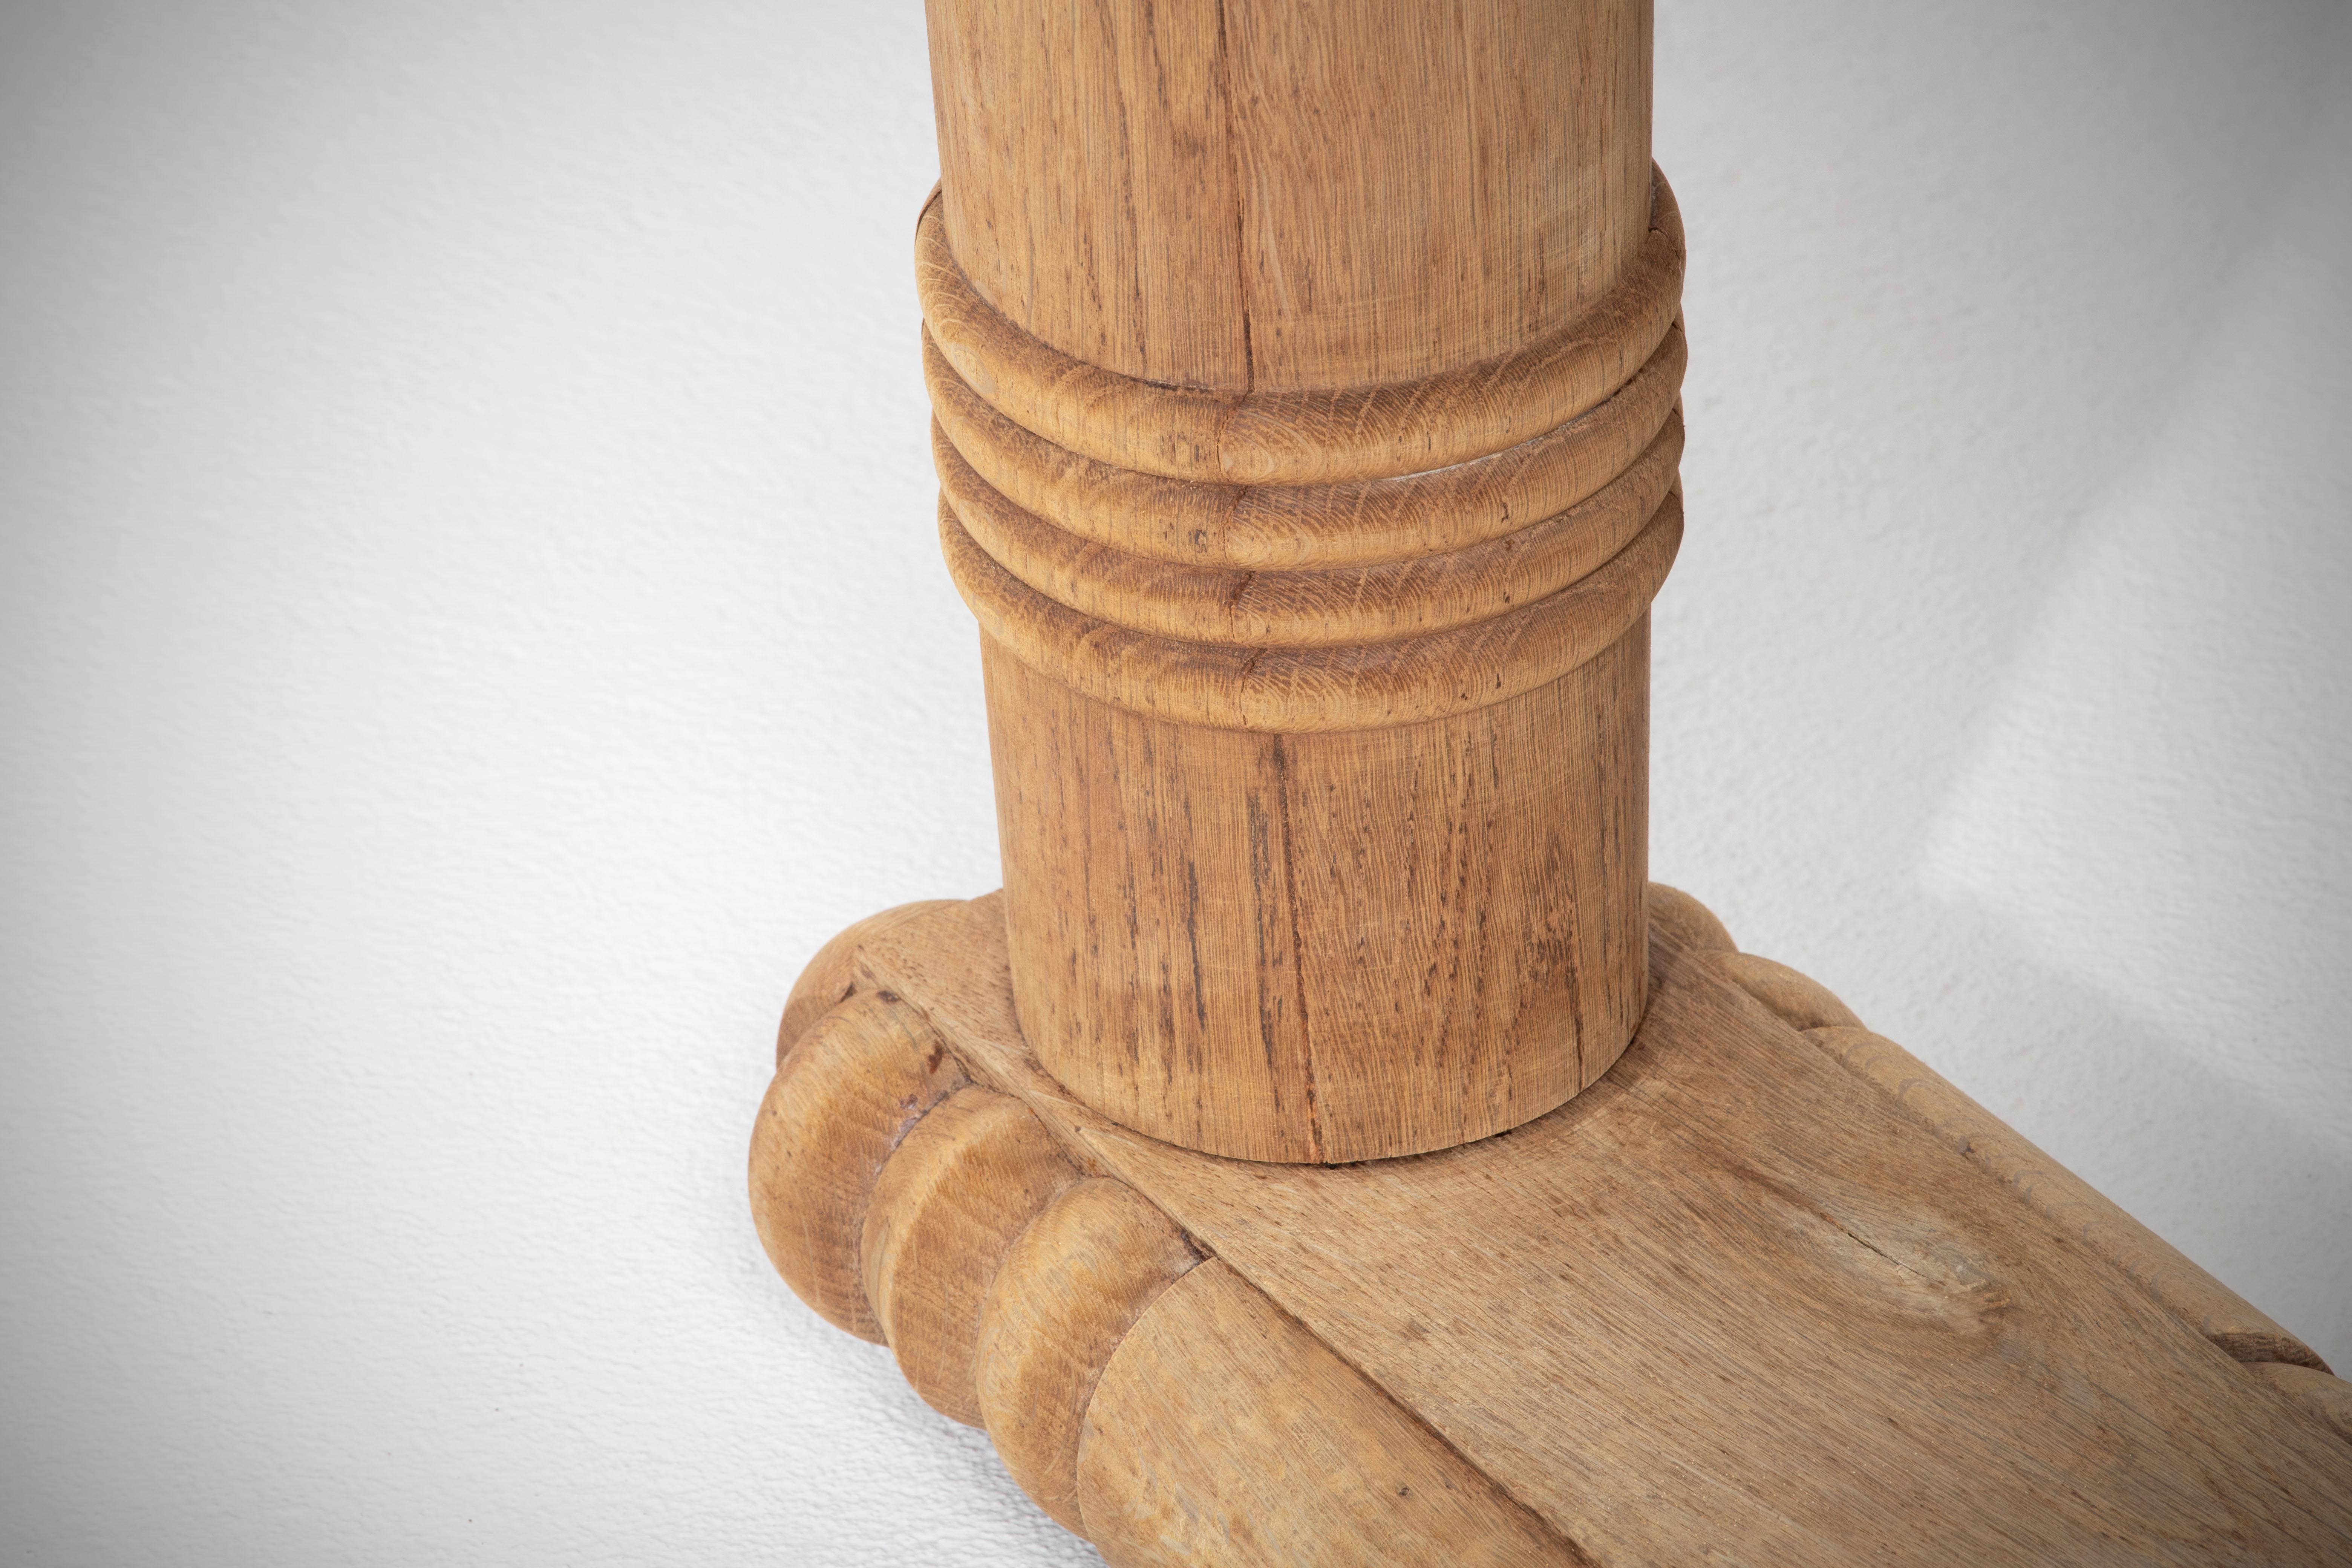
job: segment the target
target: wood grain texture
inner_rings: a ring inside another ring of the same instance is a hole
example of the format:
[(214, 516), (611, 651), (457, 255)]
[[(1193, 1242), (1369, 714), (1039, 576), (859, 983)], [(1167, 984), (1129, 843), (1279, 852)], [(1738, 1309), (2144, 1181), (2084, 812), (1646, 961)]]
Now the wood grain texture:
[(1713, 969), (1792, 1027), (1801, 1031), (1819, 1027), (1859, 1026), (1860, 1019), (1823, 984), (1788, 966), (1758, 955), (1733, 952), (1709, 952), (1705, 960)]
[(1263, 1565), (1488, 1565), (1579, 1564), (1585, 1559), (1222, 1261), (1211, 1258), (1158, 1295), (1111, 1354), (1088, 1406), (1078, 1464), (1079, 1503), (1087, 1535), (1117, 1568), (1259, 1568)]
[(959, 455), (988, 485), (1015, 504), (1077, 537), (1149, 559), (1208, 568), (1293, 571), (1394, 563), (1496, 540), (1584, 502), (1653, 446), (1674, 412), (1687, 359), (1685, 336), (1677, 323), (1637, 374), (1597, 408), (1495, 455), (1436, 470), (1343, 484), (1286, 486), (1185, 481), (1119, 468), (1052, 445), (998, 413), (966, 385), (926, 334), (922, 363), (937, 424)]
[(945, 907), (958, 900), (939, 900), (913, 901), (888, 909), (857, 921), (830, 939), (805, 965), (789, 994), (777, 1034), (776, 1060), (780, 1068), (791, 1048), (818, 1017), (848, 997), (853, 988), (852, 978), (856, 950), (861, 942), (907, 920)]
[(1455, 550), (1368, 565), (1292, 572), (1195, 568), (1124, 552), (1071, 533), (1015, 505), (979, 477), (934, 425), (933, 449), (943, 497), (963, 530), (999, 566), (1037, 594), (1080, 615), (1164, 638), (1264, 647), (1316, 647), (1398, 640), (1486, 621), (1535, 605), (1595, 572), (1623, 551), (1668, 498), (1682, 449), (1682, 422), (1672, 415), (1651, 445), (1612, 481), (1586, 500), (1512, 533)]
[[(1678, 319), (1685, 258), (1679, 212), (1662, 174), (1653, 174), (1643, 238), (1615, 288), (1591, 301), (1555, 331), (1494, 354), (1398, 380), (1328, 357), (1328, 380), (1289, 383), (1257, 380), (1255, 392), (1219, 394), (1120, 374), (1061, 352), (992, 308), (960, 266), (936, 195), (919, 220), (916, 252), (918, 287), (927, 334), (965, 384), (1015, 424), (1058, 447), (1110, 466), (1181, 480), (1255, 485), (1337, 484), (1420, 473), (1488, 458), (1570, 422), (1608, 400), (1650, 361)], [(1298, 312), (1286, 309), (1254, 318), (1273, 342)], [(1452, 299), (1456, 321), (1475, 320), (1488, 298), (1466, 294)], [(1375, 351), (1358, 357), (1376, 366), (1384, 356)]]
[(1018, 1100), (971, 1085), (929, 1110), (898, 1144), (875, 1182), (861, 1229), (861, 1279), (876, 1320), (910, 1385), (937, 1410), (969, 1426), (984, 1424), (973, 1371), (982, 1310), (1005, 1253), (1030, 1221), (1080, 1174), (1039, 1121)]
[[(1307, 1161), (1394, 1156), (1481, 1136), (1539, 1113), (1592, 1080), (1629, 1037), (1643, 982), (1639, 800), (1646, 732), (1646, 613), (1680, 545), (1681, 217), (1648, 152), (1650, 11), (1645, 0), (1457, 0), (1065, 7), (1042, 0), (929, 0), (943, 180), (917, 223), (916, 258), (950, 574), (983, 629), (1000, 786), (1000, 813), (1024, 1014), (1079, 1093), (1161, 1136), (1251, 1158)], [(1227, 931), (1171, 937), (1169, 901), (1260, 917)], [(1161, 907), (1129, 918), (1114, 880)], [(1067, 847), (1076, 808), (1092, 864)]]
[(2339, 1437), (2352, 1444), (2352, 1384), (2312, 1367), (2276, 1362), (2248, 1363), (2243, 1369), (2247, 1374), (2287, 1398), (2288, 1402), (2310, 1415)]
[(1630, 1037), (1643, 1003), (1647, 620), (1615, 645), (1544, 688), (1456, 716), (1390, 729), (1285, 736), (1164, 724), (1084, 696), (983, 647), (1019, 1012), (1039, 1058), (1078, 1097), (1123, 1124), (1179, 1143), (1249, 1159), (1338, 1162), (1412, 1152), (1489, 1134), (1542, 1114), (1600, 1077)]
[(1214, 0), (1075, 8), (1037, 0), (930, 0), (928, 10), (943, 190), (942, 242), (987, 306), (1062, 354), (1121, 376), (1219, 394), (1402, 381), (1505, 355), (1558, 332), (1622, 282), (1648, 235), (1651, 15), (1638, 0), (1556, 5), (1506, 0), (1430, 6), (1409, 0), (1328, 0), (1311, 6)]
[(1648, 240), (1654, 192), (1650, 162), (1650, 6), (1636, 0), (1461, 0), (1437, 7), (1412, 0), (1325, 0), (1313, 5), (1228, 0), (1220, 47), (1225, 58), (1241, 195), (1242, 259), (1255, 389), (1405, 381), (1512, 355), (1562, 334), (1600, 301), (1622, 293)]
[(1690, 893), (1654, 881), (1647, 886), (1645, 902), (1654, 942), (1661, 937), (1685, 951), (1737, 952), (1736, 944), (1722, 922), (1704, 905)]
[(1061, 1191), (1017, 1237), (998, 1268), (982, 1311), (975, 1357), (976, 1387), (985, 1426), (1008, 1471), (1041, 1509), (1074, 1532), (1087, 1533), (1079, 1510), (1077, 1468), (1084, 1417), (1100, 1373), (1129, 1329), (1160, 1294), (1201, 1260), (1181, 1231), (1123, 1182), (1091, 1177)]
[(1239, 256), (1238, 186), (1220, 23), (1226, 0), (1154, 0), (1153, 5), (1066, 5), (1040, 0), (926, 0), (942, 184), (940, 240), (957, 274), (990, 310), (1062, 354), (1125, 376), (1181, 386), (1245, 390), (1251, 380), (1248, 314)]
[[(1553, 683), (1617, 644), (1641, 621), (1672, 565), (1684, 531), (1681, 498), (1673, 491), (1628, 543), (1599, 569), (1528, 605), (1484, 621), (1397, 640), (1322, 647), (1254, 647), (1164, 638), (1097, 620), (1040, 594), (1003, 569), (967, 533), (944, 497), (940, 510), (941, 545), (951, 576), (988, 640), (1026, 666), (1089, 698), (1176, 724), (1291, 734), (1370, 730), (1473, 712)], [(1566, 731), (1557, 742), (1572, 747), (1584, 737)]]
[[(877, 1343), (885, 1337), (863, 1288), (859, 1238), (874, 1183), (894, 1149), (930, 1108), (970, 1081), (943, 1041), (919, 1013), (885, 990), (867, 988), (824, 1014), (803, 1036), (773, 1078), (755, 1122), (749, 1160), (751, 1210), (760, 1238), (772, 1264), (798, 1297), (835, 1326)], [(893, 923), (868, 936), (905, 928)]]
[(828, 948), (789, 1007), (751, 1163), (761, 1237), (795, 1290), (845, 1328), (887, 1341), (926, 1400), (991, 1430), (1023, 1485), (1121, 1565), (1177, 1563), (2074, 1563), (2352, 1561), (2352, 1461), (2338, 1385), (2298, 1342), (1884, 1039), (1813, 980), (1737, 948), (1696, 900), (1645, 884), (1648, 608), (1680, 542), (1681, 220), (1649, 153), (1646, 0), (1175, 0), (1075, 7), (1041, 0), (928, 0), (944, 183), (917, 225), (918, 274), (950, 570), (982, 626), (1007, 895), (878, 923)]
[(1653, 885), (1652, 912), (1668, 937), (1889, 1096), (1904, 1111), (1963, 1154), (1978, 1162), (2024, 1201), (2119, 1268), (2234, 1359), (2248, 1362), (2284, 1362), (2326, 1370), (2308, 1347), (2094, 1189), (1965, 1096), (1897, 1045), (1862, 1028), (1853, 1012), (1819, 983), (1782, 963), (1735, 951), (1720, 922), (1688, 895)]
[(1637, 1043), (1609, 1076), (1554, 1113), (1503, 1137), (1423, 1156), (1328, 1169), (1223, 1161), (1141, 1138), (1092, 1112), (1031, 1060), (1014, 1023), (999, 904), (978, 900), (870, 945), (860, 961), (872, 979), (916, 997), (979, 1076), (1028, 1103), (1050, 1131), (1135, 1188), (1594, 1563), (1863, 1563), (2342, 1562), (2352, 1549), (2352, 1447), (2281, 1405), (2130, 1278), (1660, 930), (1654, 996)]
[(2118, 1205), (1956, 1089), (1897, 1044), (1858, 1026), (1807, 1029), (1804, 1037), (1876, 1089), (1901, 1112), (2011, 1190), (2068, 1237), (2106, 1259), (2232, 1358), (2246, 1362), (2285, 1362), (2325, 1370), (2325, 1363), (2303, 1342), (2149, 1230)]
[[(887, 1157), (863, 1208), (863, 1293), (911, 1385), (943, 1415), (987, 1426), (1010, 1470), (1055, 1518), (1094, 1539), (1113, 1563), (1577, 1563), (1573, 1550), (1249, 1285), (1201, 1254), (1164, 1215), (1121, 1181), (1082, 1177), (1044, 1121), (1014, 1095), (969, 1083), (920, 1115)], [(906, 1005), (887, 984), (863, 971), (851, 976), (862, 989), (812, 1032), (793, 1079), (824, 1066), (842, 1020)], [(840, 1145), (863, 1150), (893, 1134), (901, 1108), (869, 1098), (835, 1101), (848, 1120), (831, 1129)], [(1183, 1285), (1203, 1268), (1215, 1276), (1207, 1289)], [(783, 1201), (823, 1200), (804, 1186)]]

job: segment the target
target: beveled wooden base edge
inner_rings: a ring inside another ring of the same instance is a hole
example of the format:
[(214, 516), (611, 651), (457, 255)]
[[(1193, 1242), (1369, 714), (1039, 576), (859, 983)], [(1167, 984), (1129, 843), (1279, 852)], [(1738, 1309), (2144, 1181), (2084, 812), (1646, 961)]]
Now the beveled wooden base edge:
[[(901, 907), (850, 928), (813, 962), (787, 1009), (779, 1068), (752, 1139), (751, 1195), (763, 1245), (793, 1290), (836, 1326), (889, 1345), (916, 1391), (944, 1414), (988, 1430), (1010, 1472), (1043, 1509), (1119, 1564), (1400, 1562), (1581, 1563), (1594, 1560), (1106, 1165), (1083, 1129), (1094, 1118), (1031, 1064), (938, 1026), (960, 1013), (947, 991), (988, 978), (911, 961), (933, 932), (950, 945), (993, 900)], [(2352, 1440), (2352, 1386), (2332, 1377), (2310, 1350), (1892, 1043), (1868, 1032), (1831, 993), (1795, 971), (1735, 950), (1718, 921), (1689, 897), (1653, 884), (1650, 916), (1657, 939), (1696, 956), (2032, 1209), (2109, 1262), (2281, 1395), (2282, 1407)]]

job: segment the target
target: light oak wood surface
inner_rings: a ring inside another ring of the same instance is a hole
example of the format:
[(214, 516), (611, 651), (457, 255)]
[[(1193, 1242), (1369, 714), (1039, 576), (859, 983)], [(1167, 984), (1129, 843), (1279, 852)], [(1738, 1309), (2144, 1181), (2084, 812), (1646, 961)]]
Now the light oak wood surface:
[(1039, 0), (932, 0), (929, 7), (942, 175), (915, 237), (944, 556), (982, 632), (1018, 1003), (1041, 1057), (1095, 1108), (1155, 1136), (1231, 1156), (1313, 1163), (1400, 1155), (1471, 1141), (1539, 1115), (1588, 1085), (1623, 1047), (1641, 1009), (1648, 611), (1681, 542), (1682, 217), (1648, 151), (1649, 7), (1638, 0), (1109, 6), (1076, 11)]
[(776, 1047), (776, 1064), (781, 1068), (788, 1053), (816, 1020), (848, 997), (854, 988), (853, 958), (859, 943), (906, 920), (950, 905), (953, 900), (915, 901), (886, 910), (852, 924), (825, 943), (803, 967), (789, 996), (780, 1022)]
[(1285, 571), (1395, 563), (1496, 541), (1584, 502), (1655, 443), (1674, 407), (1688, 356), (1685, 337), (1677, 324), (1638, 374), (1601, 405), (1550, 431), (1495, 454), (1444, 468), (1366, 481), (1307, 486), (1196, 482), (1144, 474), (1090, 459), (1035, 437), (998, 413), (968, 387), (926, 335), (922, 360), (939, 435), (977, 475), (1008, 501), (1080, 538), (1144, 558), (1209, 568)]
[(1806, 1027), (1806, 1037), (1878, 1089), (1925, 1129), (2014, 1191), (2068, 1235), (2115, 1264), (2228, 1354), (2245, 1362), (2282, 1361), (2319, 1367), (2325, 1364), (2300, 1341), (2226, 1288), (2086, 1183), (1962, 1094), (1899, 1046), (1866, 1030), (1851, 1027)]
[(1113, 1564), (1213, 1564), (1219, 1568), (1412, 1563), (1487, 1565), (1579, 1564), (1579, 1553), (1223, 1261), (1213, 1258), (1169, 1287), (1122, 1337), (1103, 1370), (1087, 1410), (1078, 1464), (1080, 1511), (1089, 1537)]
[[(1382, 729), (1475, 711), (1552, 685), (1617, 644), (1641, 620), (1672, 565), (1684, 531), (1680, 495), (1671, 490), (1627, 543), (1597, 569), (1549, 595), (1506, 613), (1418, 636), (1329, 647), (1223, 644), (1161, 637), (1081, 614), (1030, 587), (998, 563), (966, 531), (949, 500), (940, 503), (941, 544), (950, 571), (990, 646), (1087, 697), (1173, 724), (1291, 735)], [(1557, 739), (1563, 745), (1591, 743), (1589, 735), (1570, 731)], [(1106, 775), (1097, 787), (1114, 791), (1120, 781)]]
[(1850, 1008), (1817, 982), (1783, 964), (1737, 952), (1728, 934), (1694, 899), (1654, 885), (1651, 903), (1654, 930), (1663, 925), (1669, 941), (1690, 952), (1885, 1095), (1907, 1116), (1990, 1174), (2072, 1237), (2119, 1268), (2224, 1352), (2247, 1363), (2284, 1363), (2326, 1372), (2326, 1365), (2308, 1347), (1895, 1043), (1864, 1028)]
[(1456, 715), (1394, 728), (1286, 735), (1162, 723), (1051, 681), (993, 646), (983, 652), (1008, 900), (1025, 913), (1012, 925), (1015, 994), (1034, 1050), (1071, 1091), (1115, 1120), (1169, 1141), (1247, 1158), (1336, 1162), (1419, 1151), (1502, 1130), (1551, 1109), (1607, 1069), (1640, 1017), (1646, 795), (1646, 620), (1597, 657), (1535, 691)]
[(2274, 1361), (2246, 1363), (2244, 1370), (2248, 1375), (2280, 1394), (2293, 1405), (2348, 1443), (2352, 1443), (2352, 1384), (2312, 1366)]
[(1598, 571), (1632, 542), (1674, 488), (1682, 445), (1682, 421), (1671, 416), (1646, 449), (1599, 491), (1521, 530), (1454, 551), (1365, 565), (1307, 571), (1191, 567), (1124, 552), (1069, 532), (1015, 505), (978, 476), (935, 424), (933, 447), (943, 498), (962, 530), (995, 563), (1034, 593), (1081, 616), (1164, 638), (1270, 647), (1392, 642), (1485, 621), (1547, 598)]
[(1313, 5), (1219, 0), (1076, 7), (1031, 0), (931, 0), (927, 8), (942, 174), (941, 237), (974, 294), (1021, 331), (1071, 360), (1132, 380), (1221, 395), (1405, 382), (1512, 354), (1562, 331), (1625, 278), (1650, 231), (1650, 6), (1627, 0), (1540, 5), (1525, 0), (1327, 0)]
[(932, 1407), (969, 1426), (984, 1422), (973, 1368), (983, 1307), (1003, 1255), (1034, 1218), (1081, 1175), (1039, 1122), (1017, 1100), (971, 1085), (928, 1110), (887, 1160), (873, 1185), (859, 1232), (861, 1279), (877, 1321), (909, 1384)]
[(2340, 1561), (2352, 1546), (2352, 1449), (2310, 1410), (2244, 1371), (2100, 1232), (2080, 1234), (1929, 1127), (1796, 1023), (1840, 1006), (1802, 975), (1682, 942), (1681, 933), (1721, 930), (1704, 910), (1662, 889), (1654, 939), (1655, 991), (1635, 1046), (1600, 1084), (1534, 1124), (1461, 1149), (1334, 1168), (1226, 1161), (1153, 1142), (1108, 1121), (1062, 1089), (1027, 1051), (1013, 1020), (999, 901), (985, 899), (909, 923), (861, 949), (861, 973), (917, 1004), (982, 1082), (1023, 1102), (1074, 1157), (1124, 1183), (1590, 1562), (1864, 1563)]
[(1016, 1238), (996, 1268), (976, 1340), (976, 1387), (985, 1426), (1009, 1472), (1046, 1512), (1075, 1532), (1087, 1533), (1079, 1508), (1078, 1462), (1085, 1418), (1101, 1373), (1129, 1329), (1170, 1285), (1202, 1261), (1200, 1254), (1171, 1221), (1124, 1183), (1093, 1176), (1063, 1190)]
[[(887, 1160), (929, 1110), (969, 1082), (960, 1062), (919, 1012), (894, 996), (871, 990), (848, 997), (802, 1032), (778, 1069), (755, 1120), (751, 1159), (752, 1211), (761, 1241), (772, 1263), (795, 1294), (833, 1325), (877, 1343), (886, 1338), (866, 1293), (861, 1259), (861, 1231), (869, 1196)], [(867, 922), (865, 939), (887, 929), (887, 922)]]
[(1924, 1564), (2352, 1563), (2352, 1397), (2307, 1347), (1790, 967), (1745, 952), (1696, 899), (1646, 882), (1649, 609), (1682, 541), (1683, 218), (1650, 154), (1646, 0), (1166, 0), (1071, 7), (1044, 0), (928, 0), (942, 174), (915, 235), (944, 556), (981, 627), (1005, 892), (883, 912), (827, 944), (793, 991), (749, 1162), (759, 1236), (786, 1282), (831, 1322), (887, 1344), (925, 1401), (988, 1432), (1018, 1484), (1118, 1568), (1189, 1564)]
[[(1015, 424), (1071, 452), (1138, 473), (1193, 481), (1282, 485), (1330, 484), (1423, 473), (1498, 454), (1570, 423), (1614, 395), (1656, 352), (1678, 317), (1684, 251), (1678, 212), (1663, 177), (1654, 174), (1639, 228), (1643, 241), (1613, 289), (1580, 307), (1559, 328), (1502, 353), (1461, 361), (1408, 380), (1381, 376), (1381, 344), (1417, 331), (1381, 321), (1381, 309), (1360, 310), (1369, 324), (1352, 366), (1332, 354), (1328, 384), (1273, 384), (1253, 352), (1248, 390), (1219, 393), (1121, 374), (1057, 351), (991, 307), (961, 267), (934, 199), (919, 224), (916, 267), (927, 335), (967, 387)], [(1450, 294), (1430, 290), (1414, 297), (1423, 306), (1441, 301), (1463, 322), (1494, 316), (1492, 290), (1470, 287)], [(1257, 331), (1298, 320), (1293, 298), (1252, 318)], [(1302, 169), (1290, 167), (1276, 204), (1297, 198)], [(1351, 58), (1357, 63), (1382, 57), (1374, 49)]]

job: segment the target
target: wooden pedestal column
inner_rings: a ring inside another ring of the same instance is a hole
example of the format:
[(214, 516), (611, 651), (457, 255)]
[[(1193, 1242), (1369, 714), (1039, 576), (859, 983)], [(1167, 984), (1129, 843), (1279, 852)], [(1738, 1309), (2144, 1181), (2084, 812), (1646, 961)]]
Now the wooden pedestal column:
[(1183, 1147), (1261, 1161), (1341, 1163), (1445, 1148), (1523, 1124), (1591, 1084), (1623, 1051), (1644, 1006), (1647, 608), (1679, 542), (1680, 231), (1671, 195), (1648, 163), (1649, 14), (1640, 0), (1435, 6), (1411, 0), (1074, 7), (1051, 0), (932, 0), (929, 11), (943, 179), (918, 236), (945, 554), (984, 632), (1014, 996), (1031, 1048), (1072, 1094), (1118, 1122)]
[(2352, 1394), (2304, 1344), (1799, 973), (1745, 952), (1686, 895), (1650, 889), (1651, 1004), (1633, 1044), (1601, 1084), (1505, 1138), (1338, 1168), (1222, 1160), (1140, 1136), (1091, 1110), (1039, 1067), (1014, 1019), (1003, 898), (888, 910), (829, 943), (797, 985), (751, 1149), (752, 1208), (767, 1251), (800, 1297), (842, 1329), (887, 1344), (915, 1390), (946, 1415), (983, 1426), (1021, 1487), (1118, 1568), (1356, 1568), (1740, 1563), (1772, 1568), (2352, 1562)]
[(929, 0), (943, 178), (917, 234), (944, 551), (982, 630), (1007, 888), (1001, 896), (886, 910), (827, 944), (794, 987), (751, 1145), (751, 1207), (768, 1256), (814, 1310), (888, 1350), (924, 1400), (986, 1431), (1018, 1484), (1118, 1568), (1751, 1563), (1759, 1568), (2352, 1562), (2352, 1391), (2305, 1345), (1794, 971), (1748, 953), (1690, 897), (1643, 883), (1648, 609), (1680, 541), (1681, 226), (1647, 156), (1648, 7), (1639, 0)]

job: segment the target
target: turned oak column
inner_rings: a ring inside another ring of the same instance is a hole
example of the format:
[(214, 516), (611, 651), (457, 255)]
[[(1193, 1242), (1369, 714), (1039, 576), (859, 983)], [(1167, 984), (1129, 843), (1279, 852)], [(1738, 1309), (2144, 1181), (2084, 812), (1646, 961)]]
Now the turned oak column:
[(1680, 540), (1681, 233), (1670, 194), (1649, 162), (1651, 7), (1635, 0), (929, 0), (942, 183), (919, 220), (918, 254), (946, 557), (982, 632), (1014, 998), (1030, 1048), (1069, 1092), (1123, 1125), (1187, 1148), (1262, 1161), (1339, 1163), (1444, 1148), (1517, 1126), (1573, 1097), (1618, 1058), (1645, 1005), (1647, 608)]
[(983, 1428), (1024, 1490), (1121, 1568), (1751, 1563), (1786, 1568), (2142, 1560), (2337, 1563), (2352, 1536), (2352, 1391), (2300, 1342), (1793, 970), (1746, 952), (1689, 896), (1644, 882), (1648, 608), (1680, 542), (1681, 229), (1647, 153), (1649, 15), (1635, 0), (929, 0), (943, 178), (916, 236), (945, 557), (981, 626), (1006, 884), (1003, 896), (886, 910), (828, 942), (795, 984), (750, 1152), (751, 1200), (763, 1246), (794, 1291), (836, 1326), (881, 1342), (935, 1409)]

